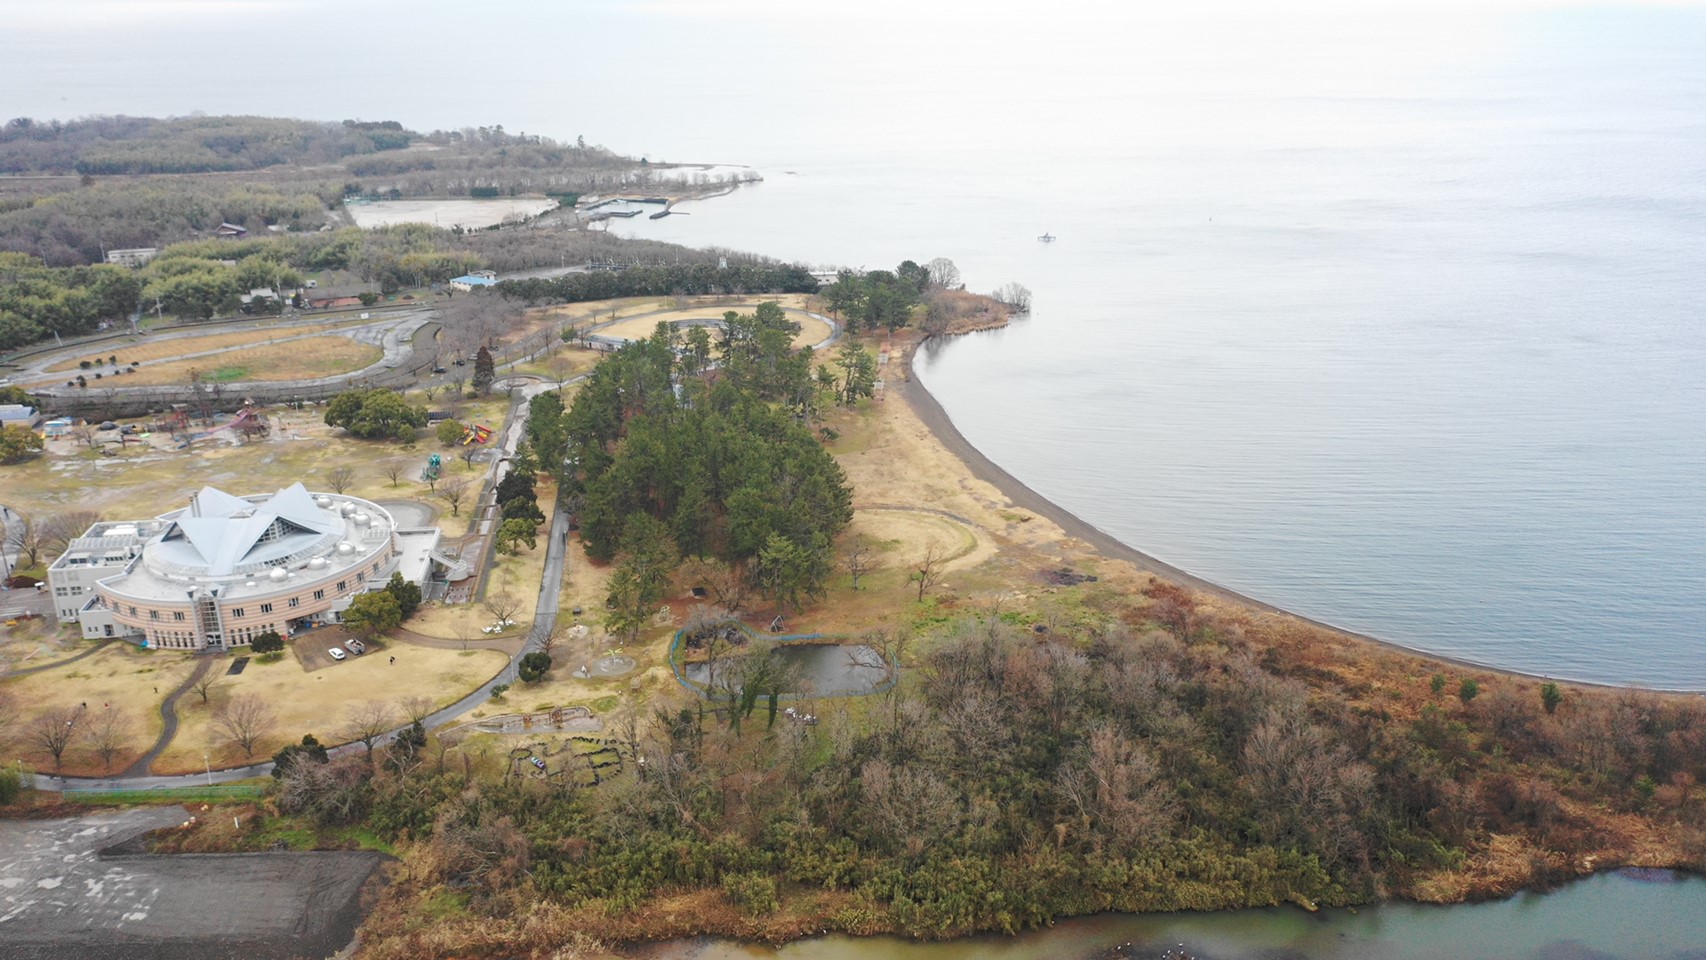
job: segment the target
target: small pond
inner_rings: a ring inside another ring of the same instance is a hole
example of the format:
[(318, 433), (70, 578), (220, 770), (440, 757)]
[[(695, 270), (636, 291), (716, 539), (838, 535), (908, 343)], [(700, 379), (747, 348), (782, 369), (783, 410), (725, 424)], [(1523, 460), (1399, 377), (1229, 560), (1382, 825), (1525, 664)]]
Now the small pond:
[[(867, 694), (876, 691), (891, 677), (890, 667), (879, 651), (867, 645), (823, 642), (780, 645), (773, 648), (772, 653), (797, 680), (790, 692), (800, 695), (838, 696)], [(703, 687), (715, 685), (717, 670), (728, 661), (720, 660), (713, 664), (695, 662), (686, 664), (683, 671), (687, 681)]]

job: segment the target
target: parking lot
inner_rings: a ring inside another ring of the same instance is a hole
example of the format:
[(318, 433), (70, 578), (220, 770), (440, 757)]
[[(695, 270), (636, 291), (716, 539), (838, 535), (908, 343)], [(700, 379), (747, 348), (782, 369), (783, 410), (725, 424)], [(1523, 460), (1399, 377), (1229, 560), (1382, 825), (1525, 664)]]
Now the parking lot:
[(0, 822), (0, 960), (46, 960), (73, 957), (131, 960), (324, 957), (347, 946), (360, 919), (358, 892), (382, 859), (377, 853), (335, 852), (210, 855), (102, 855), (99, 851), (151, 829), (178, 824), (190, 816), (182, 807), (151, 807), (58, 820)]
[[(352, 636), (348, 631), (338, 627), (325, 627), (310, 632), (292, 640), (290, 646), (293, 654), (306, 671), (312, 672), (317, 670), (336, 667), (341, 664), (327, 652), (334, 647), (345, 649), (346, 657), (353, 659), (355, 655), (342, 646)], [(382, 641), (362, 641), (366, 651), (363, 655), (371, 657), (385, 649), (387, 645)]]

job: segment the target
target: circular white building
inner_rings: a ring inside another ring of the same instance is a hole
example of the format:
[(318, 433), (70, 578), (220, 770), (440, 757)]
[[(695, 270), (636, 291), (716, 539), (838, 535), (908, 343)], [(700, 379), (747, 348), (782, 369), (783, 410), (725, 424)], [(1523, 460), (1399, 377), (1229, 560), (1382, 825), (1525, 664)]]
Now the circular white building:
[(353, 595), (382, 586), (398, 566), (397, 523), (383, 507), (359, 498), (329, 493), (311, 494), (299, 482), (270, 495), (239, 497), (205, 486), (186, 507), (150, 521), (96, 524), (54, 567), (56, 595), (61, 588), (82, 590), (73, 581), (92, 580), (93, 599), (76, 602), (87, 634), (133, 638), (149, 646), (184, 649), (226, 648), (248, 644), (254, 637), (272, 630), (285, 637), (311, 626), (336, 620)]

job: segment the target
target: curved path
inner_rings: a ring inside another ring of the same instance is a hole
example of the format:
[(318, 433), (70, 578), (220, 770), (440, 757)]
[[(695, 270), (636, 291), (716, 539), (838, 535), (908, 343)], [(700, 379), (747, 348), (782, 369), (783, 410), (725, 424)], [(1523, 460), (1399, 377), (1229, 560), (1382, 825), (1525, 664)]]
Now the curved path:
[(203, 656), (195, 669), (177, 688), (170, 692), (158, 709), (163, 723), (161, 733), (152, 747), (117, 776), (121, 778), (146, 775), (154, 762), (170, 744), (178, 729), (178, 719), (175, 707), (176, 702), (194, 686), (213, 667), (215, 660), (210, 656)]
[(80, 653), (65, 659), (0, 673), (0, 679), (6, 679), (28, 675), (56, 668), (73, 663), (98, 652), (116, 641), (116, 638), (108, 638), (100, 641), (94, 646)]

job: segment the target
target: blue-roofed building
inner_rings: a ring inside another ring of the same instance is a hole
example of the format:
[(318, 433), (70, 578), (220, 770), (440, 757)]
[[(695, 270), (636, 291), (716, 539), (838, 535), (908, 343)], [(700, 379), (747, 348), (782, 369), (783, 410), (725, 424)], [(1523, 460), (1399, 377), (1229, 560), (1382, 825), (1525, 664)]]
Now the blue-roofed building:
[(497, 282), (495, 272), (487, 270), (481, 270), (459, 277), (451, 279), (449, 283), (452, 288), (461, 292), (468, 292), (477, 287), (493, 287)]

